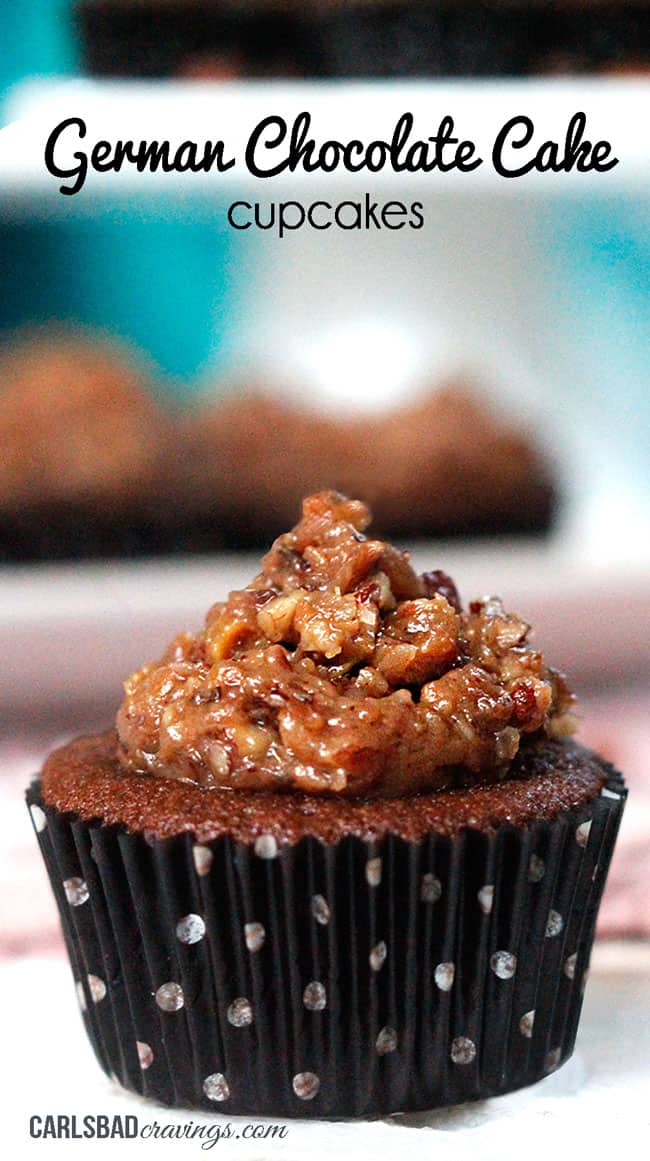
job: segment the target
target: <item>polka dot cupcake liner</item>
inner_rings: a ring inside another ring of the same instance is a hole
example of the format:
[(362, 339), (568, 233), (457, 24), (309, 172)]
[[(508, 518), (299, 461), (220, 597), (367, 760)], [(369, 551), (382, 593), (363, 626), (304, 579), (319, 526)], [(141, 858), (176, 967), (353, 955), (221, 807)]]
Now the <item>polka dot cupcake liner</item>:
[(498, 1095), (532, 1083), (560, 1066), (573, 1051), (598, 908), (626, 794), (621, 777), (612, 770), (599, 797), (526, 829), (504, 826), (489, 835), (469, 829), (453, 839), (434, 833), (415, 843), (390, 835), (373, 842), (350, 836), (330, 846), (313, 837), (284, 845), (279, 836), (256, 836), (248, 846), (225, 837), (197, 844), (189, 834), (162, 840), (79, 819), (43, 805), (35, 782), (27, 795), (34, 826), (58, 904), (84, 1023), (101, 1067), (126, 1088), (164, 1104), (232, 1114), (313, 1117), (369, 1116), (436, 1107)]

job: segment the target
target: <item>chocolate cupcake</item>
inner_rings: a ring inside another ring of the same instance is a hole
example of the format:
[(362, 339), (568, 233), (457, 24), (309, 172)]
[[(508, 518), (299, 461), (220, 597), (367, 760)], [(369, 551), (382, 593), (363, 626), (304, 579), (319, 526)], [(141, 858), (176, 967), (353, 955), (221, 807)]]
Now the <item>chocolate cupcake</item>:
[(150, 379), (136, 359), (117, 344), (86, 335), (34, 334), (4, 348), (0, 361), (0, 441), (4, 452), (0, 461), (0, 560), (30, 560), (140, 554), (167, 545), (171, 505), (162, 499), (162, 485), (174, 471), (173, 419), (156, 400)]
[(75, 6), (85, 68), (96, 75), (163, 76), (197, 76), (217, 80), (229, 75), (359, 78), (400, 78), (523, 76), (558, 67), (569, 73), (597, 72), (628, 61), (647, 64), (650, 56), (645, 5), (608, 0), (591, 3), (557, 0), (542, 4), (519, 0), (462, 0), (439, 0), (435, 3), (418, 0), (249, 0), (230, 0), (226, 5), (203, 0), (149, 0), (79, 0)]
[(86, 1027), (102, 1068), (126, 1087), (170, 1105), (205, 1108), (236, 1114), (325, 1117), (375, 1115), (440, 1106), (504, 1093), (536, 1081), (563, 1063), (573, 1050), (596, 917), (626, 793), (620, 774), (571, 740), (574, 701), (564, 681), (527, 642), (528, 626), (493, 597), (462, 608), (452, 581), (440, 571), (416, 575), (405, 553), (363, 534), (369, 518), (365, 505), (328, 492), (305, 500), (302, 521), (273, 545), (251, 585), (211, 608), (201, 633), (176, 637), (160, 663), (146, 665), (128, 679), (115, 730), (56, 750), (27, 797), (61, 917)]
[(462, 384), (449, 383), (385, 414), (353, 417), (315, 411), (262, 391), (235, 394), (196, 408), (182, 424), (187, 479), (184, 486), (189, 521), (199, 542), (202, 530), (205, 546), (220, 542), (234, 545), (267, 543), (290, 524), (305, 492), (333, 485), (347, 494), (358, 496), (372, 507), (376, 526), (382, 535), (404, 537), (545, 533), (550, 528), (559, 493), (551, 465), (530, 434)]

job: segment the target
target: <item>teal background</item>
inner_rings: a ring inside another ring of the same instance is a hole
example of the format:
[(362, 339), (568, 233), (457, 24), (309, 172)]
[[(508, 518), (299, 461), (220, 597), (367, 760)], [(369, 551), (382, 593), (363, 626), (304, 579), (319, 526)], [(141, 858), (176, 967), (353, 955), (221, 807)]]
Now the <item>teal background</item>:
[(0, 97), (4, 95), (13, 84), (27, 76), (61, 76), (79, 72), (79, 59), (75, 36), (71, 0), (3, 0), (0, 4)]
[(44, 217), (36, 205), (0, 225), (0, 244), (4, 289), (0, 311), (0, 335), (10, 336), (24, 326), (71, 324), (102, 330), (139, 348), (153, 359), (160, 373), (161, 386), (182, 399), (201, 387), (203, 370), (208, 366), (215, 375), (233, 323), (237, 293), (237, 268), (232, 251), (238, 240), (224, 225), (223, 207), (213, 206), (191, 218), (186, 209), (181, 215), (175, 202), (159, 197), (144, 205), (104, 203), (92, 211)]
[[(0, 338), (24, 326), (71, 323), (104, 330), (143, 349), (159, 367), (163, 386), (181, 397), (193, 394), (206, 364), (218, 372), (220, 353), (233, 311), (234, 263), (232, 232), (223, 227), (224, 207), (219, 204), (189, 204), (163, 196), (127, 201), (103, 199), (89, 210), (63, 198), (56, 212), (32, 197), (21, 204), (7, 200), (0, 188), (0, 267), (3, 291), (0, 297)], [(4, 101), (12, 86), (33, 77), (59, 78), (81, 73), (71, 0), (0, 0), (0, 118), (5, 124)]]
[[(225, 205), (193, 194), (141, 196), (120, 200), (44, 199), (28, 196), (20, 204), (0, 189), (0, 338), (26, 325), (73, 323), (106, 331), (143, 349), (160, 369), (162, 385), (180, 397), (191, 397), (206, 373), (214, 379), (237, 344), (239, 321), (254, 288), (256, 258), (268, 239), (242, 237), (225, 226)], [(607, 198), (594, 196), (593, 189), (587, 198), (551, 198), (540, 210), (538, 221), (539, 266), (532, 281), (543, 288), (553, 316), (561, 319), (558, 350), (577, 352), (574, 397), (588, 409), (596, 405), (605, 424), (634, 433), (634, 452), (643, 476), (650, 476), (650, 219), (650, 198), (645, 190), (632, 197), (624, 191)], [(0, 114), (8, 90), (27, 78), (72, 76), (81, 70), (71, 0), (0, 0)], [(305, 277), (300, 265), (290, 269), (281, 250), (277, 254), (279, 277)], [(604, 388), (595, 396), (591, 385), (601, 382)], [(548, 342), (545, 325), (534, 329)]]

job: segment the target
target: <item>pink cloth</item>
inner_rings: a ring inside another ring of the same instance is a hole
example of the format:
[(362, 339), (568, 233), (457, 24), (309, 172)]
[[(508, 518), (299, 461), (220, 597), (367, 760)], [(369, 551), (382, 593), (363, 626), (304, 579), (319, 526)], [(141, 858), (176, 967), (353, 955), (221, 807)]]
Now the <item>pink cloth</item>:
[(650, 687), (643, 687), (632, 690), (580, 697), (581, 717), (580, 740), (607, 759), (623, 773), (629, 789), (629, 796), (598, 922), (598, 934), (613, 937), (650, 937), (650, 794)]
[[(648, 712), (650, 687), (636, 687), (632, 690), (583, 695), (580, 700), (582, 725), (579, 738), (617, 766), (624, 773), (630, 789), (629, 798), (598, 924), (600, 936), (650, 936), (650, 894), (647, 888), (650, 877), (650, 724)], [(0, 860), (0, 895), (3, 911), (0, 927), (0, 956), (64, 953), (56, 911), (22, 795), (32, 776), (38, 771), (45, 755), (56, 745), (75, 733), (101, 728), (97, 723), (70, 718), (57, 724), (15, 724), (0, 745), (0, 827), (3, 839)]]

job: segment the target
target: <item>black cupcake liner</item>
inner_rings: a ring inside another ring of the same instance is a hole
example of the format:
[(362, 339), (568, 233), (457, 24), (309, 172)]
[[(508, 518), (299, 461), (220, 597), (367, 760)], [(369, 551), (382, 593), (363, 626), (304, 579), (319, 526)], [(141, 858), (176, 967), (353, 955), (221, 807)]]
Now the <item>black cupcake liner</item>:
[(563, 1063), (573, 1050), (598, 909), (626, 795), (622, 777), (610, 768), (602, 793), (582, 806), (521, 829), (506, 824), (490, 835), (468, 829), (453, 839), (433, 833), (413, 843), (391, 834), (375, 842), (349, 836), (331, 845), (310, 837), (288, 846), (267, 834), (248, 846), (225, 837), (197, 844), (188, 833), (164, 841), (65, 814), (43, 804), (36, 781), (26, 795), (59, 910), (87, 1031), (102, 1068), (127, 1088), (167, 1105), (208, 1109), (228, 1114), (316, 1117), (369, 1116), (436, 1107), (498, 1095), (535, 1082)]

